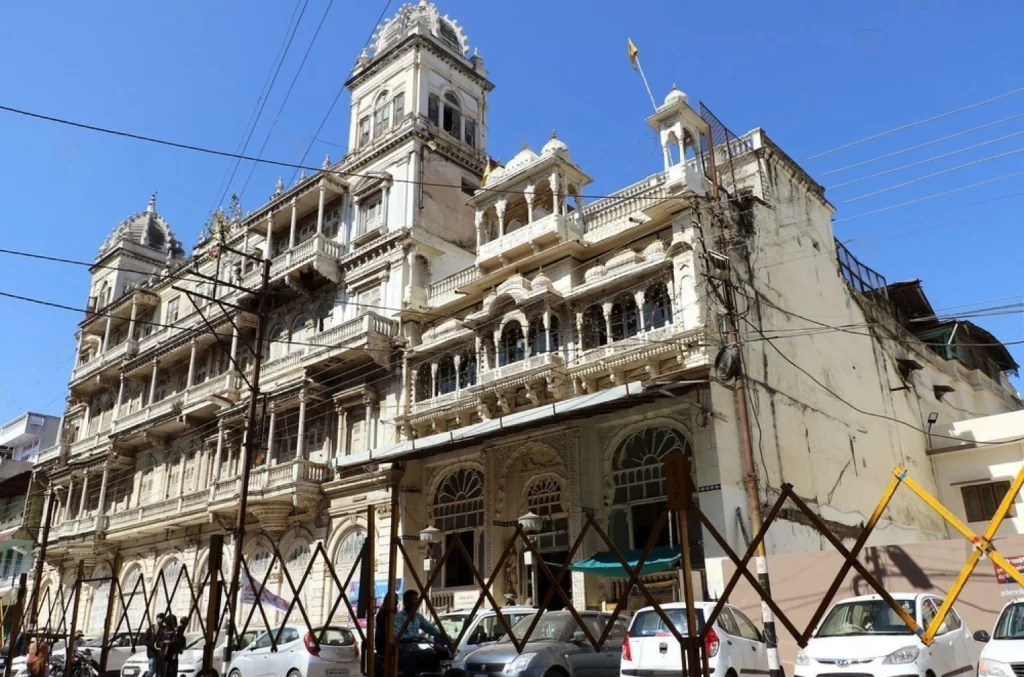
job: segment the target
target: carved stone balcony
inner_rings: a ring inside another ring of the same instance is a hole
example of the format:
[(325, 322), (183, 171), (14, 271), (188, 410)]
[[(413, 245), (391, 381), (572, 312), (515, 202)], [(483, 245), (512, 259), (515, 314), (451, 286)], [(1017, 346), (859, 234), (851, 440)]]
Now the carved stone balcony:
[(118, 345), (110, 348), (104, 352), (94, 356), (88, 361), (77, 366), (73, 371), (71, 379), (72, 384), (79, 385), (91, 378), (106, 376), (116, 376), (120, 365), (125, 358), (130, 358), (137, 354), (138, 342), (129, 338)]
[[(276, 254), (271, 261), (270, 274), (270, 281), (274, 282), (309, 271), (335, 283), (340, 281), (341, 275), (338, 263), (344, 252), (344, 246), (323, 235), (314, 235), (306, 241), (299, 243), (294, 247)], [(261, 266), (257, 266), (243, 275), (239, 286), (255, 291), (260, 286)]]
[(565, 243), (581, 241), (582, 236), (577, 215), (549, 214), (535, 221), (523, 225), (514, 230), (481, 245), (477, 253), (477, 265), (492, 268), (503, 265), (510, 261), (518, 261), (551, 246)]
[(116, 512), (105, 518), (107, 522), (106, 533), (109, 540), (132, 539), (143, 533), (158, 533), (166, 529), (168, 521), (173, 518), (176, 527), (192, 523), (202, 523), (208, 520), (207, 505), (209, 498), (209, 489), (203, 489), (159, 501)]
[(306, 339), (302, 344), (293, 346), (291, 351), (264, 363), (261, 374), (261, 381), (268, 384), (271, 380), (288, 381), (292, 375), (299, 379), (303, 374), (303, 368), (315, 367), (319, 370), (347, 360), (365, 356), (382, 365), (387, 365), (391, 349), (391, 340), (397, 332), (397, 323), (372, 312), (366, 312), (358, 317), (327, 329)]
[(90, 538), (98, 533), (102, 533), (106, 527), (106, 516), (93, 515), (64, 521), (50, 532), (50, 542), (69, 539), (84, 538)]
[(175, 410), (184, 415), (193, 415), (212, 412), (224, 406), (229, 406), (239, 399), (241, 390), (241, 378), (235, 371), (228, 371), (189, 388), (182, 392), (169, 395), (162, 400), (127, 414), (123, 414), (113, 424), (110, 432), (127, 431), (151, 420), (162, 419)]
[(585, 380), (611, 374), (619, 374), (640, 366), (646, 366), (650, 374), (707, 366), (714, 356), (709, 347), (710, 338), (705, 327), (685, 328), (681, 321), (656, 328), (641, 332), (633, 336), (582, 351), (568, 372)]
[[(265, 529), (274, 532), (282, 532), (287, 528), (289, 516), (296, 510), (301, 513), (311, 511), (320, 500), (322, 483), (330, 477), (328, 466), (300, 459), (273, 466), (259, 466), (252, 469), (249, 481), (248, 508), (258, 518)], [(217, 481), (209, 489), (209, 511), (216, 513), (232, 513), (237, 507), (241, 480), (238, 476)]]

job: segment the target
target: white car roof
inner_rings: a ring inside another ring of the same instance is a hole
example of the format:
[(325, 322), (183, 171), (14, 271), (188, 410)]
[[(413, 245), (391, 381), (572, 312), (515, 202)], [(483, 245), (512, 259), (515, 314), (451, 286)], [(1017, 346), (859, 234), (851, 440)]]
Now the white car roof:
[[(520, 613), (525, 612), (529, 613), (537, 611), (536, 607), (528, 606), (507, 606), (500, 609), (502, 613), (507, 613), (516, 612)], [(443, 619), (447, 617), (456, 616), (468, 615), (471, 609), (465, 609), (463, 610), (456, 610), (439, 614), (439, 617)], [(479, 609), (473, 617), (478, 617), (490, 614), (494, 614), (498, 611), (494, 609)]]
[[(940, 596), (927, 593), (891, 592), (890, 596), (897, 601), (916, 601), (923, 597), (938, 597)], [(875, 594), (864, 595), (846, 598), (836, 601), (835, 605), (854, 602), (867, 601), (875, 601), (884, 599), (880, 595)]]

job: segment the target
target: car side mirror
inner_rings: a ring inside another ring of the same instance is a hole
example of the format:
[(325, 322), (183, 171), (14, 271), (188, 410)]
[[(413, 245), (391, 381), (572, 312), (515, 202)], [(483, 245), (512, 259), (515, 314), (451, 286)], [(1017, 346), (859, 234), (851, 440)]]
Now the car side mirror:
[(587, 642), (587, 639), (585, 634), (582, 630), (578, 630), (573, 633), (572, 640), (573, 644), (583, 644)]
[(766, 643), (766, 638), (763, 632), (764, 631), (759, 630), (757, 631), (759, 642), (762, 643)]
[(991, 638), (988, 632), (984, 630), (978, 630), (973, 635), (974, 640), (980, 642), (985, 643), (989, 642)]

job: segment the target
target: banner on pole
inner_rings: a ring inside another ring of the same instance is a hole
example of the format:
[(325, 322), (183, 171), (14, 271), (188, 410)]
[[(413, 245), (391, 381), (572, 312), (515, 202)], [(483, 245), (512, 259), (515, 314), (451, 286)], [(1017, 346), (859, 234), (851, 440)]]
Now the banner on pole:
[(289, 605), (284, 599), (271, 593), (262, 587), (257, 593), (256, 585), (252, 580), (247, 572), (242, 570), (242, 603), (250, 605), (254, 605), (258, 596), (262, 605), (266, 605), (278, 610), (283, 614), (288, 611)]

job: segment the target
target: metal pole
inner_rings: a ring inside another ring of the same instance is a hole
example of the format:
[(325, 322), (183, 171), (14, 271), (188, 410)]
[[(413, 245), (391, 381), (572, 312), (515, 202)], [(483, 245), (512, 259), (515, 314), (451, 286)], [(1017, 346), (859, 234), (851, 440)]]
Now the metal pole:
[(210, 539), (209, 553), (207, 566), (209, 574), (208, 579), (208, 606), (206, 615), (205, 634), (206, 635), (203, 648), (202, 669), (199, 677), (208, 677), (214, 674), (212, 662), (217, 635), (217, 627), (219, 622), (220, 598), (220, 577), (223, 547), (223, 534), (213, 534)]
[(384, 659), (385, 677), (396, 677), (398, 667), (396, 638), (394, 634), (394, 621), (397, 610), (397, 594), (396, 585), (399, 532), (399, 499), (400, 483), (404, 473), (404, 466), (400, 463), (396, 463), (392, 470), (390, 531), (388, 571), (388, 593), (385, 612), (386, 616), (384, 649), (385, 653)]
[(683, 455), (683, 463), (685, 483), (684, 496), (680, 508), (676, 511), (679, 524), (680, 543), (683, 578), (683, 594), (686, 607), (687, 623), (687, 649), (683, 654), (683, 666), (684, 673), (694, 677), (701, 674), (697, 642), (697, 626), (692, 578), (692, 572), (689, 549), (687, 513), (692, 501), (692, 485), (690, 481), (690, 459)]
[(36, 564), (33, 579), (32, 595), (30, 599), (28, 626), (34, 631), (37, 625), (38, 617), (38, 592), (41, 585), (43, 569), (45, 564), (50, 528), (56, 500), (56, 494), (51, 486), (48, 490), (49, 496), (40, 540), (38, 544), (39, 548), (36, 558)]
[[(730, 265), (724, 281), (725, 291), (722, 300), (725, 306), (729, 340), (730, 345), (736, 346), (737, 372), (734, 388), (735, 403), (745, 472), (744, 482), (747, 495), (748, 511), (753, 533), (759, 533), (763, 523), (756, 468), (751, 439), (746, 394), (746, 378), (742, 355), (742, 346), (738, 330)], [(774, 615), (769, 605), (762, 600), (762, 615), (770, 677), (782, 677), (781, 667), (777, 644)], [(713, 202), (718, 233), (718, 247), (721, 253), (727, 251), (715, 161), (714, 139), (710, 128), (707, 132), (713, 195)], [(756, 556), (756, 564), (758, 580), (767, 595), (771, 595), (765, 545), (763, 538), (758, 545)]]
[[(258, 409), (260, 372), (263, 353), (263, 341), (266, 292), (269, 284), (270, 260), (264, 258), (259, 295), (258, 310), (256, 322), (256, 340), (253, 371), (250, 390), (246, 429), (246, 436), (242, 460), (240, 492), (235, 533), (231, 584), (228, 593), (228, 602), (231, 612), (229, 618), (234, 619), (236, 610), (247, 510), (249, 483), (251, 468), (255, 453), (261, 443), (256, 434), (256, 421)], [(225, 663), (230, 661), (235, 635), (234, 623), (230, 622), (228, 630), (228, 639), (225, 649)]]
[(18, 646), (22, 628), (23, 609), (25, 601), (25, 596), (27, 584), (27, 573), (22, 573), (19, 578), (18, 591), (12, 618), (10, 639), (4, 667), (4, 677), (9, 677)]
[[(366, 557), (361, 566), (369, 567), (370, 573), (369, 579), (373, 589), (369, 593), (366, 614), (367, 629), (365, 634), (366, 638), (366, 646), (363, 653), (366, 660), (366, 677), (374, 677), (375, 667), (375, 568), (376, 561), (375, 552), (375, 519), (376, 507), (370, 504), (367, 508), (367, 536)], [(365, 579), (361, 574), (360, 582)]]
[(77, 625), (84, 574), (84, 560), (80, 559), (78, 563), (77, 574), (74, 590), (74, 597), (70, 630), (65, 649), (66, 651), (66, 657), (65, 674), (72, 675), (72, 664), (75, 654), (75, 636), (77, 632)]
[(101, 649), (99, 673), (102, 675), (106, 673), (109, 655), (110, 641), (110, 634), (113, 621), (115, 606), (115, 588), (120, 574), (121, 556), (119, 552), (115, 557), (114, 563), (111, 572), (111, 579), (108, 591), (108, 596)]

